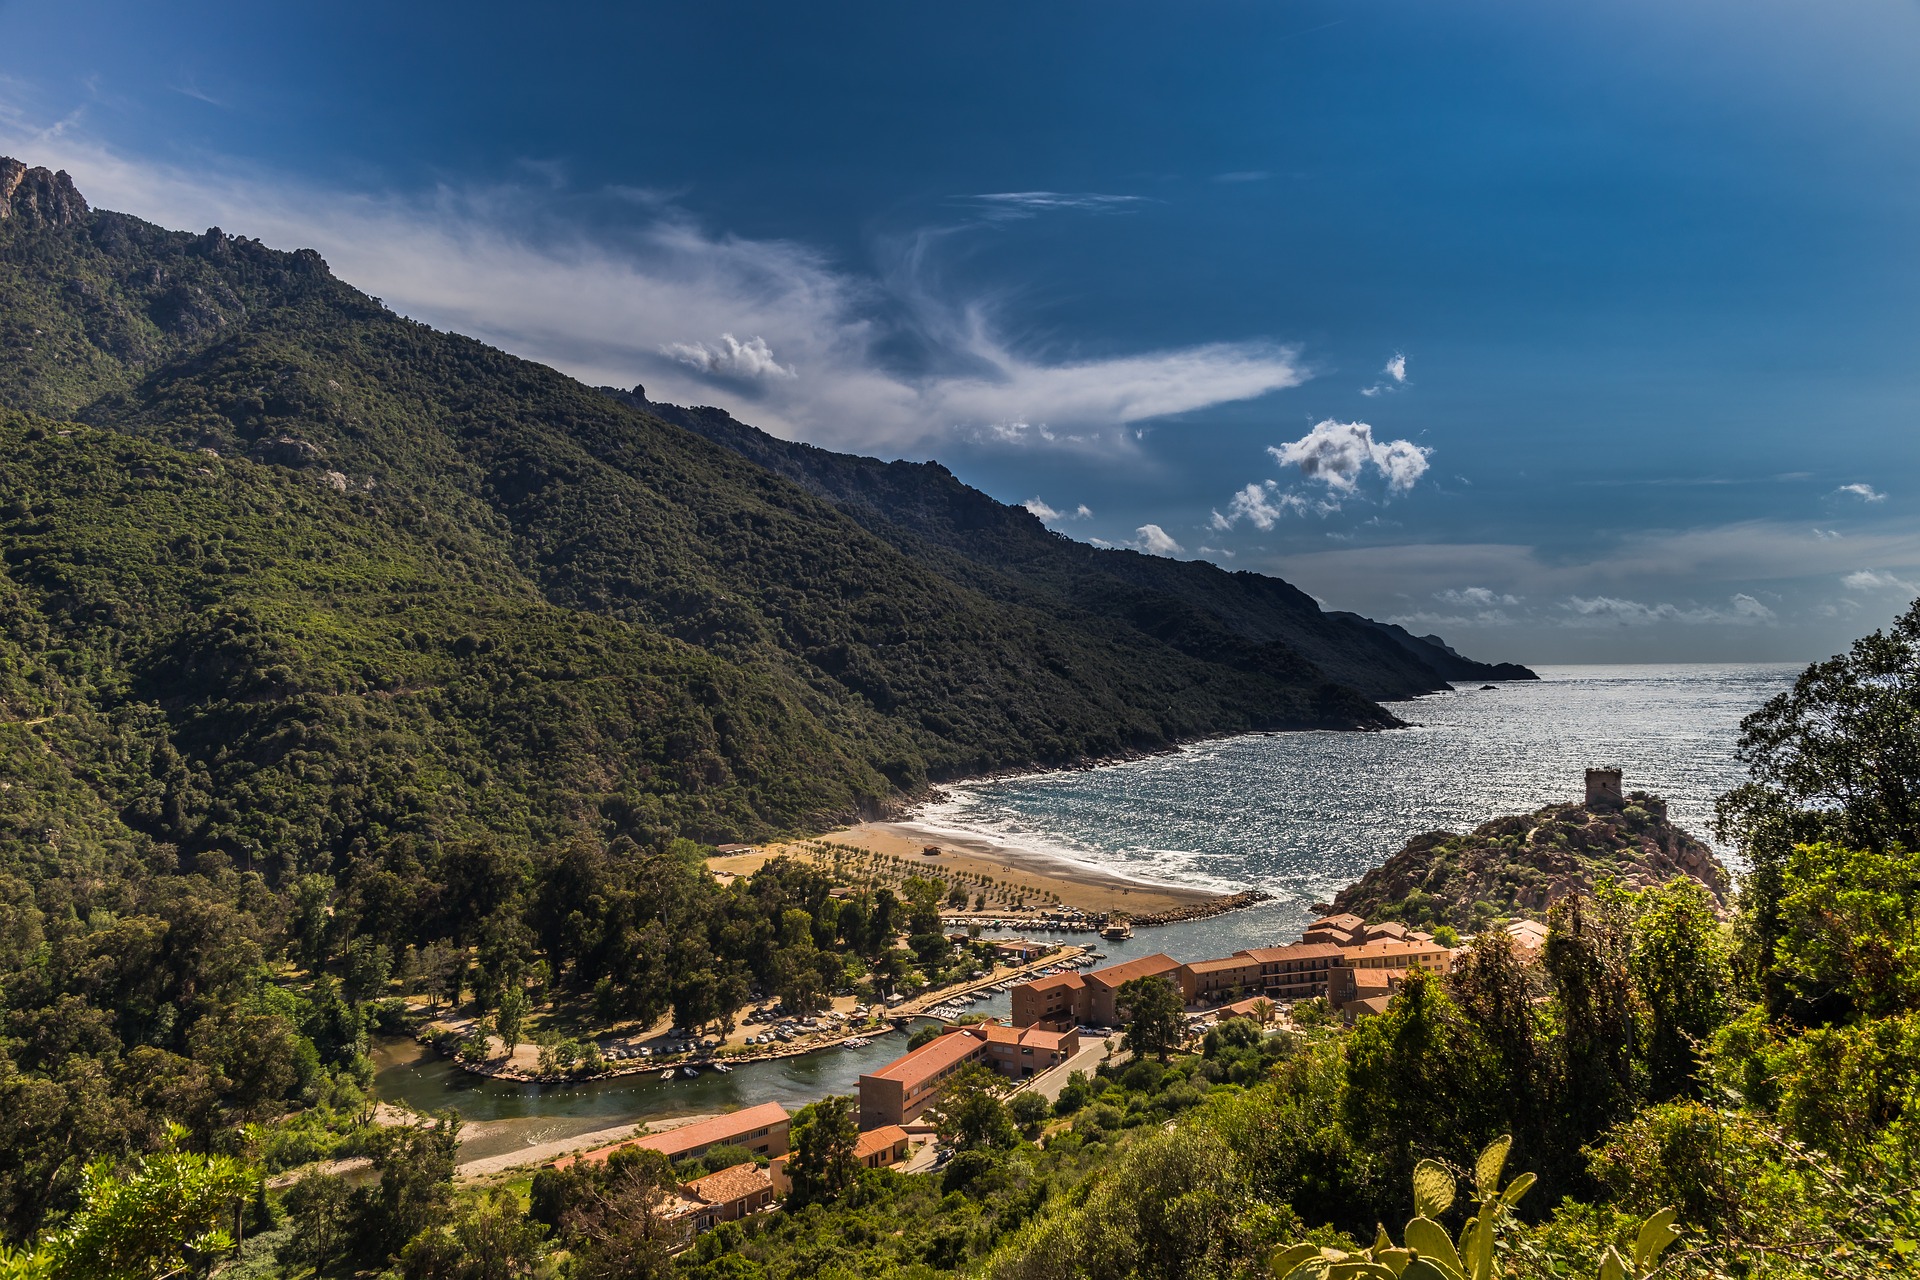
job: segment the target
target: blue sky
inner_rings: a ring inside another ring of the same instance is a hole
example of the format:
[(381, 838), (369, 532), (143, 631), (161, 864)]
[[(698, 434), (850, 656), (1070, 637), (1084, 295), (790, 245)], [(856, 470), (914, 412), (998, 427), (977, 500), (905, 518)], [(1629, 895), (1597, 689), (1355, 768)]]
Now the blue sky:
[(776, 433), (882, 456), (931, 458), (1070, 535), (1286, 576), (1326, 602), (1440, 633), (1475, 655), (1531, 661), (1810, 659), (1887, 620), (1920, 590), (1920, 361), (1920, 9), (1909, 3), (1367, 3), (653, 5), (0, 3), (0, 151), (71, 170), (93, 202), (195, 230), (210, 225), (324, 252), (338, 273), (403, 311), (603, 383), (644, 384), (655, 399), (719, 404)]

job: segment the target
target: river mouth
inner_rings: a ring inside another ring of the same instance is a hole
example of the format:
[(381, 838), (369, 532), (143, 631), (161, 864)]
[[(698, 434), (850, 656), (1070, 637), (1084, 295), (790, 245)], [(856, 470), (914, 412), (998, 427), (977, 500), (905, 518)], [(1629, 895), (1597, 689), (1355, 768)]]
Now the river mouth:
[(437, 1052), (406, 1037), (382, 1037), (372, 1047), (375, 1098), (426, 1112), (453, 1111), (463, 1122), (458, 1160), (464, 1164), (604, 1130), (689, 1115), (720, 1113), (773, 1100), (792, 1110), (825, 1096), (856, 1093), (858, 1077), (905, 1053), (906, 1037), (888, 1032), (861, 1048), (830, 1048), (790, 1058), (743, 1064), (724, 1074), (709, 1070), (691, 1078), (678, 1074), (669, 1081), (649, 1072), (569, 1084), (541, 1084), (497, 1080), (468, 1073)]
[[(478, 1076), (458, 1068), (452, 1060), (407, 1037), (379, 1037), (372, 1048), (375, 1099), (427, 1113), (452, 1110), (463, 1122), (458, 1160), (464, 1165), (620, 1127), (695, 1115), (714, 1114), (775, 1100), (791, 1111), (828, 1095), (857, 1095), (859, 1074), (875, 1071), (906, 1052), (905, 1034), (879, 1033), (863, 1048), (828, 1047), (797, 1056), (737, 1065), (727, 1074), (707, 1070), (696, 1076), (661, 1080), (656, 1070), (571, 1084), (539, 1084)], [(1273, 944), (1296, 933), (1308, 915), (1273, 903), (1207, 920), (1143, 929), (1132, 940), (1108, 941), (1028, 929), (1027, 936), (1094, 945), (1110, 964), (1162, 951), (1184, 961), (1228, 954), (1238, 947)], [(1008, 992), (990, 992), (967, 1007), (971, 1013), (1007, 1018), (1011, 1012)]]

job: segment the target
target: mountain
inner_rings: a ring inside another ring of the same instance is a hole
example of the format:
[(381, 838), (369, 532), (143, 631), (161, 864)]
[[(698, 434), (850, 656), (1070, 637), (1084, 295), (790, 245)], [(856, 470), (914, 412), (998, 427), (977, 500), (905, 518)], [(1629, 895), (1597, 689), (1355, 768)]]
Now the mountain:
[(1730, 884), (1726, 870), (1705, 843), (1671, 822), (1664, 799), (1638, 791), (1627, 794), (1625, 805), (1569, 803), (1546, 806), (1530, 814), (1498, 817), (1465, 834), (1437, 831), (1415, 836), (1397, 853), (1335, 896), (1333, 909), (1377, 920), (1395, 919), (1416, 925), (1448, 924), (1471, 931), (1500, 916), (1544, 919), (1548, 906), (1571, 893), (1589, 893), (1600, 878), (1611, 876), (1635, 890), (1687, 875), (1700, 881), (1724, 905)]
[(1026, 508), (1004, 504), (960, 481), (939, 463), (885, 462), (779, 439), (713, 407), (688, 408), (649, 401), (642, 389), (601, 388), (603, 393), (723, 445), (833, 503), (890, 544), (997, 600), (1039, 607), (1088, 625), (1115, 625), (1146, 633), (1194, 657), (1257, 668), (1288, 655), (1302, 655), (1329, 676), (1376, 699), (1399, 699), (1435, 690), (1446, 681), (1535, 679), (1534, 672), (1516, 664), (1485, 664), (1466, 659), (1436, 637), (1415, 638), (1401, 628), (1352, 614), (1323, 612), (1313, 598), (1281, 580), (1249, 572), (1229, 572), (1203, 561), (1179, 561), (1123, 549), (1097, 548), (1051, 531)]
[(749, 836), (879, 812), (934, 779), (1149, 750), (1192, 736), (1259, 728), (1391, 726), (1377, 700), (1443, 687), (1436, 664), (1273, 579), (1073, 544), (930, 465), (887, 464), (792, 446), (702, 412), (624, 401), (466, 338), (409, 321), (335, 278), (313, 251), (282, 252), (217, 230), (184, 234), (89, 206), (66, 175), (0, 160), (0, 534), (17, 690), (0, 714), (27, 723), (64, 777), (120, 834), (287, 867), (326, 867), (420, 842)]

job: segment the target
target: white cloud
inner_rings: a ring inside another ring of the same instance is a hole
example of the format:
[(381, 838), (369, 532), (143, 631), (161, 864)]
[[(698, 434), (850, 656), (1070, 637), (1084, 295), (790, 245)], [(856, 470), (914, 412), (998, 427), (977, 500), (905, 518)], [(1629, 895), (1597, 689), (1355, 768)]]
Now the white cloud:
[(1220, 183), (1235, 184), (1263, 181), (1270, 177), (1270, 172), (1262, 170), (1242, 170), (1225, 172), (1214, 175), (1213, 180)]
[(1136, 530), (1136, 545), (1142, 550), (1155, 556), (1168, 556), (1182, 553), (1184, 548), (1158, 525), (1149, 523), (1141, 526)]
[(1875, 503), (1884, 501), (1887, 495), (1874, 489), (1869, 483), (1852, 483), (1839, 487), (1835, 492), (1856, 496), (1869, 503)]
[(1644, 626), (1659, 623), (1674, 623), (1688, 625), (1753, 625), (1775, 620), (1775, 612), (1752, 595), (1737, 593), (1730, 597), (1727, 608), (1711, 607), (1681, 608), (1670, 603), (1646, 604), (1633, 600), (1604, 596), (1569, 598), (1561, 607), (1569, 613), (1568, 625)]
[(1406, 357), (1404, 353), (1397, 352), (1386, 362), (1381, 371), (1391, 382), (1378, 382), (1361, 390), (1361, 395), (1369, 397), (1374, 397), (1396, 389), (1406, 383), (1408, 378)]
[(1200, 546), (1197, 551), (1203, 555), (1232, 559), (1236, 554), (1233, 550), (1217, 548), (1205, 546)]
[(1318, 479), (1340, 494), (1352, 493), (1369, 464), (1388, 482), (1389, 493), (1403, 493), (1411, 489), (1428, 468), (1432, 450), (1405, 440), (1375, 442), (1370, 424), (1358, 422), (1344, 423), (1329, 419), (1318, 422), (1306, 436), (1267, 451), (1282, 465), (1298, 466), (1307, 477)]
[[(958, 437), (1029, 447), (1113, 451), (1132, 449), (1145, 422), (1297, 386), (1308, 377), (1294, 348), (1266, 341), (1219, 342), (1070, 360), (1035, 355), (1009, 336), (1001, 314), (982, 300), (951, 296), (918, 251), (879, 275), (857, 274), (805, 245), (717, 234), (653, 191), (556, 191), (536, 174), (489, 188), (444, 188), (416, 195), (370, 194), (306, 186), (285, 176), (210, 159), (184, 168), (128, 158), (87, 135), (82, 117), (50, 130), (29, 126), (0, 99), (0, 152), (70, 171), (89, 201), (174, 227), (222, 226), (279, 247), (319, 249), (338, 275), (413, 318), (466, 333), (599, 386), (644, 384), (654, 400), (718, 405), (780, 436), (896, 455)], [(1123, 208), (1136, 197), (1007, 191), (986, 200), (1004, 209)], [(751, 335), (746, 339), (689, 340), (689, 334)]]
[(1891, 573), (1870, 569), (1865, 569), (1845, 575), (1842, 580), (1847, 589), (1859, 591), (1874, 590), (1897, 590), (1909, 592), (1920, 590), (1916, 585)]
[(1278, 495), (1278, 502), (1270, 496), (1275, 488), (1270, 480), (1264, 484), (1252, 482), (1232, 496), (1226, 516), (1215, 510), (1212, 514), (1211, 527), (1223, 531), (1229, 529), (1241, 519), (1248, 519), (1262, 531), (1270, 530), (1283, 513), (1292, 495)]
[(1445, 603), (1457, 606), (1487, 608), (1497, 605), (1513, 606), (1519, 604), (1519, 599), (1511, 594), (1497, 592), (1489, 588), (1476, 586), (1459, 589), (1449, 589), (1435, 594), (1435, 598)]
[(704, 343), (674, 343), (663, 346), (662, 353), (701, 371), (722, 376), (742, 378), (794, 378), (797, 372), (791, 367), (778, 364), (765, 338), (756, 336), (741, 344), (732, 333), (723, 333), (718, 344), (710, 348)]
[(1091, 518), (1093, 513), (1087, 505), (1081, 503), (1070, 513), (1054, 508), (1037, 496), (1027, 500), (1021, 505), (1027, 510), (1041, 520), (1049, 523), (1064, 519), (1080, 520)]

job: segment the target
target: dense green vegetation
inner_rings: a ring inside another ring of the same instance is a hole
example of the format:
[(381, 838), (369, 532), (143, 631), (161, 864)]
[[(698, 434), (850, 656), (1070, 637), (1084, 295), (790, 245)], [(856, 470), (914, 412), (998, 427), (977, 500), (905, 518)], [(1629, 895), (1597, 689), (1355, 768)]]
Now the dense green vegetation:
[[(1647, 1220), (1671, 1210), (1680, 1234), (1658, 1263), (1673, 1276), (1882, 1276), (1920, 1269), (1920, 1183), (1914, 1125), (1920, 1090), (1920, 859), (1881, 817), (1908, 782), (1888, 771), (1852, 815), (1822, 807), (1818, 822), (1851, 821), (1846, 840), (1789, 843), (1763, 896), (1749, 888), (1730, 922), (1690, 876), (1636, 891), (1609, 880), (1555, 905), (1540, 966), (1523, 965), (1503, 934), (1487, 932), (1444, 980), (1413, 976), (1388, 1010), (1349, 1029), (1300, 1005), (1291, 1032), (1234, 1020), (1161, 1061), (1151, 1052), (1069, 1081), (1049, 1117), (1029, 1099), (1006, 1106), (984, 1079), (959, 1080), (940, 1124), (954, 1154), (937, 1174), (851, 1171), (846, 1103), (817, 1105), (799, 1117), (804, 1193), (782, 1211), (717, 1229), (677, 1256), (658, 1208), (679, 1174), (640, 1154), (594, 1170), (537, 1177), (527, 1199), (502, 1188), (456, 1188), (447, 1125), (384, 1130), (366, 1145), (381, 1176), (361, 1187), (313, 1173), (276, 1197), (229, 1185), (223, 1193), (249, 1238), (236, 1274), (344, 1274), (344, 1267), (389, 1267), (402, 1276), (663, 1276), (758, 1278), (980, 1274), (1002, 1278), (1257, 1276), (1297, 1240), (1392, 1260), (1378, 1225), (1420, 1216), (1453, 1235), (1474, 1206), (1435, 1207), (1433, 1161), (1470, 1180), (1489, 1142), (1510, 1135), (1506, 1171), (1533, 1188), (1483, 1228), (1502, 1275), (1595, 1276), (1614, 1252), (1631, 1264)], [(1894, 629), (1748, 720), (1743, 743), (1772, 819), (1791, 818), (1789, 782), (1761, 746), (1841, 763), (1860, 747), (1854, 735), (1827, 736), (1838, 705), (1870, 710), (1866, 724), (1898, 720), (1920, 688), (1920, 605)], [(238, 974), (186, 1035), (187, 1055), (133, 1047), (113, 1062), (71, 1056), (57, 1080), (99, 1100), (111, 1075), (140, 1063), (154, 1115), (168, 1115), (199, 1086), (215, 1103), (261, 1056), (244, 1053), (296, 1009), (288, 984), (252, 984), (240, 955)], [(50, 1252), (67, 1229), (110, 1229), (115, 1206), (160, 1196), (196, 1205), (233, 1170), (201, 1156), (145, 1159), (121, 1145), (121, 1174), (103, 1167), (40, 1208)], [(305, 997), (289, 1063), (313, 1063), (311, 1106), (340, 1105), (351, 1087), (351, 1063), (321, 1053), (329, 1014)], [(60, 1026), (113, 1034), (113, 1016), (68, 997), (61, 1016), (10, 1010), (10, 1054), (33, 1052)], [(14, 1072), (7, 1151), (40, 1151), (42, 1174), (61, 1146), (16, 1122), (52, 1084)], [(246, 903), (242, 872), (205, 866), (176, 880)], [(181, 1219), (206, 1249), (225, 1249), (203, 1208)], [(218, 1122), (187, 1143), (248, 1154)], [(10, 1213), (21, 1222), (34, 1178), (14, 1178)], [(181, 1135), (157, 1118), (149, 1150), (172, 1151)], [(1145, 1011), (1138, 1044), (1158, 1049), (1154, 1008)], [(246, 1016), (246, 1039), (220, 1038)], [(35, 944), (49, 966), (62, 948)]]
[(1589, 807), (1580, 803), (1549, 805), (1531, 814), (1498, 817), (1465, 834), (1441, 831), (1416, 835), (1397, 853), (1335, 896), (1334, 909), (1374, 920), (1399, 920), (1414, 926), (1474, 931), (1507, 917), (1543, 918), (1550, 903), (1570, 893), (1589, 893), (1605, 878), (1650, 885), (1681, 875), (1696, 877), (1721, 902), (1729, 887), (1729, 876), (1706, 844), (1670, 822), (1664, 800), (1643, 792), (1632, 792), (1623, 807)]

